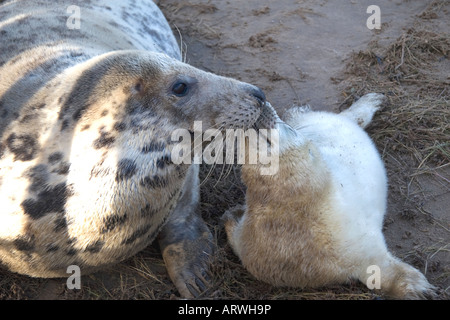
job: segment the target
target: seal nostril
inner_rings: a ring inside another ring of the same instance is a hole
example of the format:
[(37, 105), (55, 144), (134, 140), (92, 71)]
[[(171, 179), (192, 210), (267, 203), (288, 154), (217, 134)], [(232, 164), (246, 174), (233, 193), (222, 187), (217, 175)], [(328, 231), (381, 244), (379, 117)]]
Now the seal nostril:
[(266, 97), (264, 93), (260, 88), (256, 87), (255, 87), (251, 89), (250, 94), (251, 95), (257, 99), (261, 107), (266, 101)]

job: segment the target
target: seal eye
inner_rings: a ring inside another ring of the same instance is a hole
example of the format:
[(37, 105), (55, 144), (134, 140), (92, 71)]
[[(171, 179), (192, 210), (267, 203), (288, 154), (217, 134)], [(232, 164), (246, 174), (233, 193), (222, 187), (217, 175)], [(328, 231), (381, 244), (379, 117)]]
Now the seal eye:
[(172, 93), (180, 97), (185, 96), (188, 92), (188, 86), (186, 83), (182, 82), (176, 82), (172, 87)]

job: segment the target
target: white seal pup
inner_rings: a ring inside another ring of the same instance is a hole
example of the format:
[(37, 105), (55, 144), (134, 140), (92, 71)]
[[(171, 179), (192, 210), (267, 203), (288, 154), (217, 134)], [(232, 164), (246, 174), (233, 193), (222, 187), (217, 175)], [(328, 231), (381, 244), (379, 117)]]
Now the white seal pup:
[[(258, 128), (277, 128), (279, 133), (279, 171), (272, 175), (260, 175), (261, 165), (244, 164), (242, 168), (242, 178), (247, 188), (245, 205), (229, 210), (223, 217), (229, 243), (248, 271), (258, 279), (276, 286), (310, 288), (346, 282), (350, 279), (357, 279), (390, 297), (402, 299), (414, 299), (433, 294), (433, 289), (422, 273), (395, 257), (388, 251), (382, 231), (383, 218), (386, 210), (387, 194), (387, 181), (385, 169), (381, 158), (373, 143), (363, 128), (368, 125), (385, 96), (378, 94), (366, 94), (343, 113), (313, 112), (297, 107), (290, 111), (285, 123), (281, 121), (268, 103), (258, 123)], [(277, 150), (272, 140), (272, 152)]]

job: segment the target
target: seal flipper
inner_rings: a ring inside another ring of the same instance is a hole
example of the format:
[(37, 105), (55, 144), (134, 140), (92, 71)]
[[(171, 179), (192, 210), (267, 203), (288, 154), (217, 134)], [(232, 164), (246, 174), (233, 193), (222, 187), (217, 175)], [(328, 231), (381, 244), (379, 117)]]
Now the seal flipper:
[(370, 93), (365, 95), (358, 100), (354, 103), (347, 109), (339, 114), (342, 115), (358, 124), (361, 128), (365, 129), (369, 125), (372, 120), (374, 114), (380, 109), (382, 105), (387, 99), (383, 94), (375, 93)]
[(177, 288), (182, 297), (187, 298), (191, 298), (198, 297), (209, 285), (209, 270), (210, 258), (214, 250), (213, 239), (212, 235), (206, 224), (200, 216), (198, 212), (199, 191), (198, 170), (198, 166), (192, 165), (184, 184), (184, 188), (177, 205), (159, 235), (158, 239), (161, 250), (170, 278)]
[(228, 210), (222, 215), (221, 220), (222, 224), (224, 225), (227, 236), (228, 241), (235, 254), (241, 259), (242, 257), (240, 251), (240, 247), (241, 243), (240, 239), (243, 221), (244, 217), (245, 217), (246, 207), (245, 205), (238, 205)]
[[(213, 247), (212, 236), (203, 220), (194, 213), (190, 213), (187, 219), (183, 221), (177, 219), (168, 222), (167, 227), (162, 230), (159, 241), (162, 253), (170, 278), (177, 288), (181, 296), (185, 298), (193, 298), (197, 297), (208, 288), (210, 279), (209, 274), (209, 266), (210, 258), (213, 252)], [(189, 226), (187, 220), (191, 220), (189, 223), (195, 222)]]

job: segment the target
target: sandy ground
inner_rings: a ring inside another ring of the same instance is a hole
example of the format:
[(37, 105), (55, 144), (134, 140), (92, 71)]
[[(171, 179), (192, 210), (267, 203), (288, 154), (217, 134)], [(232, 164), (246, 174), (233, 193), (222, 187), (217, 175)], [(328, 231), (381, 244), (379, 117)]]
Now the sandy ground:
[[(227, 0), (188, 0), (162, 0), (157, 2), (167, 17), (179, 39), (187, 62), (201, 69), (249, 82), (263, 88), (267, 97), (282, 116), (285, 110), (293, 105), (308, 104), (315, 110), (329, 110), (335, 112), (345, 107), (361, 94), (376, 88), (360, 83), (348, 69), (361, 52), (369, 52), (377, 59), (410, 29), (418, 25), (448, 38), (450, 30), (450, 1), (396, 0), (376, 1), (381, 10), (381, 30), (369, 30), (365, 24), (370, 15), (365, 10), (375, 1), (300, 0)], [(440, 298), (446, 299), (450, 283), (450, 178), (449, 157), (439, 158), (439, 163), (431, 163), (426, 175), (418, 169), (419, 164), (411, 161), (393, 145), (385, 142), (384, 136), (377, 136), (377, 145), (386, 163), (390, 180), (389, 206), (383, 229), (391, 252), (423, 271), (429, 280), (440, 289)], [(216, 168), (204, 183), (202, 190), (202, 211), (212, 230), (219, 247), (213, 268), (215, 277), (212, 287), (203, 297), (221, 299), (235, 298), (272, 299), (372, 299), (378, 297), (357, 283), (314, 290), (276, 289), (255, 280), (244, 270), (227, 245), (219, 219), (225, 210), (244, 200), (244, 188), (239, 179), (239, 168), (233, 168), (226, 178), (220, 168)], [(104, 272), (90, 276), (83, 280), (83, 290), (73, 291), (65, 289), (65, 279), (53, 280), (36, 280), (25, 277), (0, 273), (0, 298), (60, 299), (128, 299), (177, 298), (177, 293), (167, 276), (158, 249), (152, 246), (136, 257)], [(450, 65), (447, 53), (430, 56), (428, 78), (438, 81), (445, 88), (436, 95), (449, 106), (450, 94), (449, 83)], [(425, 84), (415, 82), (413, 88), (406, 80), (397, 86), (412, 96), (417, 90), (425, 88)], [(378, 125), (368, 129), (371, 135), (376, 136)], [(450, 155), (448, 143), (443, 146), (445, 154)], [(359, 68), (367, 67), (361, 59)], [(444, 133), (450, 139), (448, 126)], [(211, 168), (204, 168), (204, 177)], [(391, 116), (387, 110), (384, 117)]]
[[(339, 81), (347, 59), (351, 53), (366, 49), (369, 44), (378, 41), (381, 46), (388, 44), (400, 36), (427, 7), (430, 1), (378, 1), (381, 12), (382, 31), (369, 30), (365, 24), (370, 15), (365, 12), (374, 1), (306, 1), (291, 0), (269, 1), (254, 0), (244, 1), (182, 1), (162, 0), (160, 4), (171, 23), (181, 32), (187, 62), (200, 68), (246, 81), (257, 85), (264, 89), (272, 104), (282, 110), (297, 103), (310, 104), (316, 109), (333, 110), (343, 101)], [(448, 22), (443, 16), (438, 23), (438, 29), (449, 32)]]

